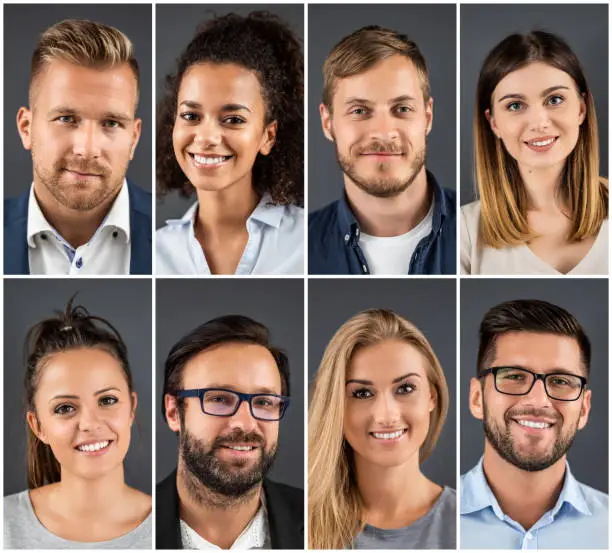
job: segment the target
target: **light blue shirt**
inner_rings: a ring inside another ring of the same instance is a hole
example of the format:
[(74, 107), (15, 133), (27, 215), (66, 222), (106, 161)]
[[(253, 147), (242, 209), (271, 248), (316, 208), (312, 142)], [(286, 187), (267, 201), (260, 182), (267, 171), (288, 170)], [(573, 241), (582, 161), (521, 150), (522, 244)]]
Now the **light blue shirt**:
[[(269, 196), (264, 196), (249, 217), (246, 224), (249, 238), (236, 270), (235, 275), (266, 274), (279, 274), (304, 275), (304, 212), (302, 208), (291, 205), (282, 206), (269, 204)], [(156, 232), (156, 274), (207, 275), (211, 273), (203, 251), (195, 236), (194, 227), (194, 218), (197, 212), (197, 201), (181, 219), (167, 220), (167, 225)]]
[(573, 476), (567, 462), (563, 488), (554, 507), (543, 515), (528, 531), (502, 512), (501, 508), (485, 478), (481, 459), (471, 471), (461, 476), (460, 511), (460, 547), (464, 549), (608, 549), (608, 495), (578, 482)]

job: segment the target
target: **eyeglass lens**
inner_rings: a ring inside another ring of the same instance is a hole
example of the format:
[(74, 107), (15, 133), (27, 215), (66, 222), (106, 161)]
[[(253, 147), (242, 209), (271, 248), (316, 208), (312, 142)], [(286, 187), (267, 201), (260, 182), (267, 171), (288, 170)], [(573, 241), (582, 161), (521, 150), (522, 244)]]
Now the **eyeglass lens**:
[[(237, 405), (240, 399), (238, 395), (229, 391), (212, 390), (204, 393), (202, 405), (205, 413), (220, 416), (225, 416), (234, 414), (237, 409)], [(274, 420), (279, 419), (282, 411), (283, 400), (278, 397), (263, 394), (251, 397), (251, 409), (254, 417), (266, 420)]]
[[(530, 390), (534, 381), (535, 377), (532, 373), (519, 368), (499, 368), (496, 374), (496, 386), (500, 392), (515, 395), (520, 395), (527, 394)], [(563, 400), (574, 400), (578, 398), (582, 389), (582, 382), (580, 378), (576, 376), (564, 374), (550, 374), (545, 377), (545, 387), (550, 397)]]

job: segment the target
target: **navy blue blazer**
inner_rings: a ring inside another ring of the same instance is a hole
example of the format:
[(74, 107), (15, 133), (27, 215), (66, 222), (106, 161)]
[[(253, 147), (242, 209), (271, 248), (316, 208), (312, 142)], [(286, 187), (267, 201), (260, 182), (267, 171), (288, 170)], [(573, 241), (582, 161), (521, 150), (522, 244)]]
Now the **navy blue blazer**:
[[(28, 254), (27, 233), (27, 222), (30, 187), (18, 197), (6, 199), (4, 203), (4, 275), (25, 275), (30, 274)], [(131, 238), (130, 274), (152, 274), (152, 195), (128, 182), (128, 189), (130, 209), (130, 234)]]

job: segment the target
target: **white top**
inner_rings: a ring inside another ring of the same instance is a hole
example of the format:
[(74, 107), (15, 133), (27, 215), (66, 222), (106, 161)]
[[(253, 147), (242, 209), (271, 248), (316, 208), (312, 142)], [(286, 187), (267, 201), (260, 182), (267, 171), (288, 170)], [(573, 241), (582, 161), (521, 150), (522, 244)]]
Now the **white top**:
[[(480, 214), (480, 201), (461, 206), (461, 229), (460, 233), (461, 247), (460, 257), (461, 267), (461, 274), (516, 275), (564, 275), (540, 258), (529, 248), (527, 244), (499, 249), (488, 247), (481, 247), (478, 243), (478, 237)], [(570, 275), (608, 275), (608, 220), (605, 219), (591, 248), (579, 263), (566, 274)]]
[(433, 214), (433, 201), (428, 212), (418, 225), (405, 234), (391, 237), (377, 237), (360, 232), (359, 246), (365, 255), (370, 273), (386, 275), (408, 275), (411, 258), (417, 246), (422, 239), (430, 234), (432, 230)]
[(43, 214), (31, 186), (28, 207), (27, 238), (30, 275), (105, 275), (128, 274), (130, 266), (130, 219), (129, 196), (125, 179), (122, 187), (106, 217), (89, 242), (75, 249), (52, 227)]
[[(268, 204), (269, 196), (264, 196), (249, 217), (246, 223), (249, 239), (236, 270), (236, 275), (263, 274), (304, 274), (304, 212), (302, 208), (292, 205), (281, 206)], [(167, 220), (167, 225), (156, 232), (156, 274), (198, 275), (211, 275), (203, 250), (195, 236), (194, 221), (199, 203), (195, 202), (181, 219)]]
[[(253, 518), (229, 549), (235, 550), (258, 549), (271, 549), (271, 543), (266, 510), (263, 504), (262, 504)], [(222, 548), (208, 541), (195, 532), (190, 526), (181, 519), (180, 522), (181, 540), (183, 545), (183, 549), (197, 549), (199, 550), (212, 549), (218, 550)]]

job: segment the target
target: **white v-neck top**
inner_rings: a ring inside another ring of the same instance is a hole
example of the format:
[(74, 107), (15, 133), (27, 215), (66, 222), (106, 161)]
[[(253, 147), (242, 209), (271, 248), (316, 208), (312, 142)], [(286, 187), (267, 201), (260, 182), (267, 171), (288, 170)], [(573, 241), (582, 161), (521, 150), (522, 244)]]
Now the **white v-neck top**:
[(608, 275), (608, 219), (604, 221), (591, 248), (579, 263), (567, 273), (561, 273), (536, 255), (526, 244), (522, 245), (497, 249), (489, 247), (482, 247), (478, 242), (478, 235), (480, 215), (480, 202), (476, 201), (461, 207), (460, 254), (461, 274), (512, 275)]

